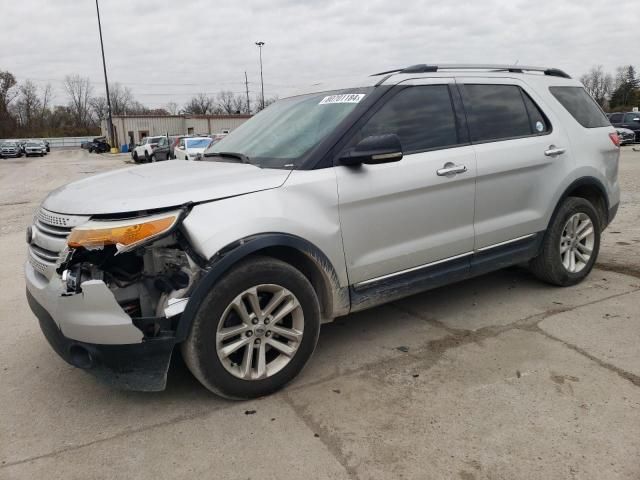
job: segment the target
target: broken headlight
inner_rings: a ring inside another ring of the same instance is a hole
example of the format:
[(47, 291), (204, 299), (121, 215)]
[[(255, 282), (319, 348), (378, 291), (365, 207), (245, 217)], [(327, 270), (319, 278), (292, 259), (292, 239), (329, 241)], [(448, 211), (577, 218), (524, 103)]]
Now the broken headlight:
[(70, 248), (84, 248), (88, 250), (114, 245), (118, 253), (125, 252), (155, 239), (169, 232), (177, 225), (183, 213), (182, 209), (170, 212), (126, 220), (91, 220), (73, 229), (68, 238), (67, 243)]

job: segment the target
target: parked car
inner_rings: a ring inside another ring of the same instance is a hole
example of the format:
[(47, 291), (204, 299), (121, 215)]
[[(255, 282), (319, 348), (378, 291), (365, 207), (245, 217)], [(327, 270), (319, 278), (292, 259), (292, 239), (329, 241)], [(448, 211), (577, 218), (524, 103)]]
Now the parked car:
[(43, 157), (46, 153), (46, 147), (43, 142), (39, 141), (28, 141), (25, 146), (25, 154), (27, 157), (32, 156), (38, 156)]
[(312, 356), (322, 322), (413, 294), (512, 265), (526, 263), (536, 277), (554, 286), (573, 286), (586, 278), (597, 259), (602, 231), (616, 216), (621, 195), (618, 180), (619, 138), (604, 113), (580, 84), (558, 69), (517, 66), (419, 65), (375, 75), (337, 90), (311, 92), (277, 101), (205, 151), (202, 162), (168, 162), (114, 171), (83, 179), (50, 193), (36, 212), (34, 223), (27, 232), (29, 260), (25, 267), (28, 301), (53, 349), (63, 358), (115, 386), (146, 390), (163, 390), (173, 349), (179, 347), (190, 370), (207, 389), (229, 398), (253, 398), (276, 391), (296, 376)]
[(22, 156), (23, 152), (22, 148), (18, 142), (14, 141), (7, 141), (1, 144), (0, 151), (0, 155), (4, 158), (14, 157), (18, 158)]
[(164, 136), (159, 139), (157, 146), (154, 149), (151, 158), (152, 161), (165, 161), (171, 159), (171, 137), (167, 136)]
[(111, 147), (109, 143), (107, 142), (106, 137), (95, 137), (91, 142), (88, 147), (89, 153), (105, 153), (110, 151)]
[(212, 143), (212, 139), (209, 137), (186, 137), (179, 139), (178, 144), (174, 151), (175, 153), (175, 158), (179, 160), (195, 160), (201, 157), (207, 147)]
[(636, 133), (632, 130), (625, 128), (616, 128), (616, 130), (620, 139), (620, 145), (626, 145), (634, 143), (636, 140)]
[(135, 146), (131, 153), (133, 160), (137, 163), (143, 162), (147, 163), (153, 161), (154, 150), (158, 145), (161, 138), (166, 138), (161, 136), (155, 136), (151, 137), (146, 137), (141, 140), (140, 143)]
[(623, 128), (634, 131), (635, 136), (635, 142), (640, 142), (640, 112), (617, 112), (610, 114), (609, 119), (612, 125), (617, 128)]

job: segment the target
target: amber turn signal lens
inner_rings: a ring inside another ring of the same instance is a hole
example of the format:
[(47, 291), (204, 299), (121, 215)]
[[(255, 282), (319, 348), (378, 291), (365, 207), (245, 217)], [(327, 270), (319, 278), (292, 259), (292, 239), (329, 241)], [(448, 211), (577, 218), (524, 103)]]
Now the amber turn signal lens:
[(124, 246), (125, 247), (133, 245), (151, 237), (154, 237), (172, 227), (176, 220), (175, 216), (156, 219), (146, 222), (123, 225), (116, 225), (106, 228), (96, 227), (94, 223), (85, 227), (81, 227), (73, 229), (68, 239), (68, 246), (72, 248), (80, 248), (78, 247), (91, 248), (102, 247), (108, 245)]

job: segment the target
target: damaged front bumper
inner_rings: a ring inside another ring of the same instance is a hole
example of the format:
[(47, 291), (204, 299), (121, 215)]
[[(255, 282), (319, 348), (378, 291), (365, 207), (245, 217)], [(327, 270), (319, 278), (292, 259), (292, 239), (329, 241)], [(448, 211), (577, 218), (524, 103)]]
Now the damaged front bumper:
[(96, 344), (79, 341), (65, 336), (50, 314), (35, 298), (27, 289), (27, 300), (32, 310), (38, 319), (41, 329), (47, 340), (56, 353), (71, 365), (85, 369), (103, 383), (113, 387), (125, 390), (148, 391), (160, 391), (165, 389), (167, 373), (173, 349), (176, 343), (175, 338), (156, 338), (133, 344), (114, 345)]
[(140, 327), (135, 325), (132, 318), (122, 309), (105, 283), (99, 280), (90, 280), (83, 282), (79, 293), (68, 293), (63, 281), (57, 274), (50, 279), (43, 277), (28, 261), (25, 266), (26, 292), (29, 305), (38, 319), (41, 329), (52, 348), (69, 364), (84, 369), (102, 382), (119, 389), (142, 391), (160, 391), (165, 388), (168, 369), (173, 349), (178, 340), (175, 336), (166, 333), (152, 337), (146, 337)]

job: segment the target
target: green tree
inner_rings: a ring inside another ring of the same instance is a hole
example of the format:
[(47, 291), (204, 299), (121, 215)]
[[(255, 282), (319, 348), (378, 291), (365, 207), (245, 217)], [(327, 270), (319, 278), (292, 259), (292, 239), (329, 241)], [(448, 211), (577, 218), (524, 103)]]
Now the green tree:
[(635, 69), (631, 64), (622, 68), (619, 72), (617, 78), (617, 86), (612, 95), (610, 101), (610, 108), (618, 110), (625, 110), (637, 106), (640, 101), (640, 79), (637, 77)]

